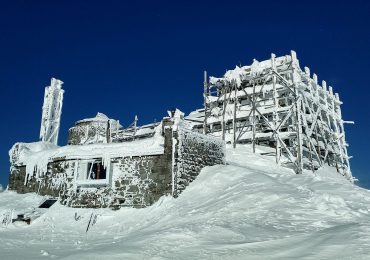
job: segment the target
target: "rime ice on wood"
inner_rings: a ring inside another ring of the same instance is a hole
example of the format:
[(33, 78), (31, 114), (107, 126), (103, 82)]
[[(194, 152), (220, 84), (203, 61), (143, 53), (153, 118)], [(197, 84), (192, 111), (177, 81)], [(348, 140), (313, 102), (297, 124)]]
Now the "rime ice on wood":
[(347, 122), (342, 120), (339, 95), (334, 95), (332, 86), (327, 87), (326, 82), (322, 80), (322, 87), (318, 83), (317, 75), (310, 76), (310, 69), (306, 67), (301, 70), (296, 54), (293, 50), (290, 55), (279, 57), (272, 54), (270, 59), (263, 61), (254, 60), (251, 66), (238, 67), (228, 71), (220, 78), (210, 77), (209, 84), (209, 90), (205, 95), (205, 103), (204, 108), (191, 113), (185, 118), (194, 123), (194, 128), (219, 137), (230, 143), (251, 143), (254, 151), (257, 144), (274, 147), (275, 151), (276, 163), (295, 168), (296, 173), (302, 173), (303, 169), (315, 171), (325, 163), (334, 167), (342, 174), (352, 181), (351, 173), (343, 123)]
[(49, 142), (57, 145), (58, 139), (62, 107), (64, 90), (63, 91), (62, 86), (63, 82), (57, 79), (53, 78), (51, 80), (51, 85), (45, 88), (44, 101), (42, 112), (42, 117), (40, 133), (40, 140), (45, 142)]

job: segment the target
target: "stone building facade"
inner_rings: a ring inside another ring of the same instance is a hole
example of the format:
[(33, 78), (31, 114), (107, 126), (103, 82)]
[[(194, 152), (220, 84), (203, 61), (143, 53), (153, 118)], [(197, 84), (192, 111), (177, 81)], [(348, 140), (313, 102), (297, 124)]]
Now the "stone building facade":
[[(111, 144), (107, 143), (69, 145), (45, 151), (31, 153), (21, 156), (23, 150), (27, 150), (27, 144), (16, 144), (11, 151), (11, 171), (9, 185), (9, 189), (22, 193), (33, 192), (58, 198), (62, 204), (72, 207), (85, 207), (89, 208), (100, 207), (119, 208), (123, 206), (138, 207), (144, 207), (154, 204), (161, 196), (170, 195), (176, 197), (195, 179), (203, 167), (224, 163), (224, 144), (222, 140), (195, 132), (186, 127), (184, 121), (179, 118), (166, 118), (156, 128), (156, 135), (137, 141), (133, 140), (129, 142)], [(41, 166), (30, 162), (39, 158), (47, 160), (45, 169), (40, 171)], [(77, 135), (69, 135), (74, 140), (69, 140), (68, 143), (76, 143)], [(110, 155), (99, 153), (99, 149)], [(119, 152), (112, 153), (115, 149)]]

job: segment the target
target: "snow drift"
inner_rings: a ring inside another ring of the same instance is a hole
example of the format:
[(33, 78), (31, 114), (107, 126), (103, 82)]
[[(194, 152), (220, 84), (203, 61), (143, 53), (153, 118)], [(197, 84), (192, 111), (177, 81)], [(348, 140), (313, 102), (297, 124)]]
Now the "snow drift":
[(227, 165), (206, 167), (178, 198), (164, 197), (153, 206), (143, 209), (123, 208), (117, 211), (106, 209), (78, 209), (65, 207), (57, 203), (49, 209), (37, 209), (38, 205), (43, 198), (35, 194), (18, 195), (12, 192), (4, 192), (0, 194), (0, 224), (6, 216), (22, 213), (38, 216), (30, 226), (22, 223), (4, 224), (0, 229), (0, 250), (2, 259), (47, 259), (240, 259), (367, 259), (370, 252), (370, 191), (355, 186), (330, 167), (325, 167), (315, 174), (307, 171), (302, 175), (296, 175), (292, 170), (276, 166), (272, 158), (250, 153), (250, 147), (240, 147), (235, 150), (227, 149)]

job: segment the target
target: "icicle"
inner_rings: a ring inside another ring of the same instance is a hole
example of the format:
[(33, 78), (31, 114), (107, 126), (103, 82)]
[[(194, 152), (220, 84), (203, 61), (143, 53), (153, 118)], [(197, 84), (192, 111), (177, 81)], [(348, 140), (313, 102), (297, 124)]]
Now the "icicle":
[(111, 158), (109, 154), (103, 154), (102, 159), (102, 164), (106, 170), (109, 166), (111, 161)]

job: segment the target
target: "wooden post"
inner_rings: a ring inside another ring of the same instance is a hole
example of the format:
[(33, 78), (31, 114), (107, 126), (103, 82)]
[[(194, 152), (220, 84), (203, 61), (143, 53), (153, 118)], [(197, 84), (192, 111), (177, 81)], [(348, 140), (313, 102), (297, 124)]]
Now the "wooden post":
[(226, 97), (227, 93), (225, 89), (225, 86), (221, 91), (221, 92), (223, 96), (223, 101), (222, 118), (221, 122), (222, 136), (222, 140), (225, 141), (225, 113), (227, 102)]
[(116, 128), (115, 136), (116, 140), (118, 139), (118, 135), (119, 127), (120, 123), (118, 119), (117, 121)]
[[(323, 80), (322, 83), (324, 99), (325, 112), (327, 121), (325, 123), (327, 124), (328, 132), (329, 135), (332, 136), (332, 133), (330, 120), (331, 120), (330, 116), (328, 98), (328, 92), (327, 88), (326, 81)], [(332, 163), (330, 159), (330, 155), (327, 150), (328, 156), (327, 154), (327, 159), (328, 165), (331, 165)], [(333, 146), (331, 140), (329, 140), (328, 145), (329, 147), (329, 143), (332, 147)], [(328, 146), (326, 149), (328, 150)]]
[[(313, 80), (315, 95), (315, 100), (317, 107), (317, 109), (320, 109), (320, 96), (318, 83), (317, 76), (316, 74), (313, 74)], [(322, 164), (321, 159), (321, 153), (320, 140), (318, 136), (318, 124), (320, 123), (317, 123), (315, 127), (315, 135), (317, 146), (317, 152), (319, 156), (320, 164)], [(320, 112), (317, 116), (321, 118), (321, 112), (322, 114), (321, 110)], [(321, 120), (320, 121), (321, 123)]]
[(303, 153), (302, 149), (303, 143), (302, 132), (301, 113), (302, 108), (301, 99), (300, 100), (296, 79), (296, 70), (297, 62), (296, 53), (293, 51), (291, 51), (292, 73), (292, 83), (294, 88), (295, 98), (295, 118), (296, 124), (297, 142), (296, 146), (297, 145), (296, 149), (297, 153), (297, 174), (302, 174), (303, 170)]
[[(278, 107), (279, 107), (277, 94), (276, 87), (276, 76), (274, 72), (272, 80), (273, 84), (273, 89), (274, 107), (273, 118), (274, 124), (274, 128), (276, 129), (274, 138), (275, 140), (275, 149), (276, 157), (275, 155), (276, 163), (276, 164), (280, 165), (280, 143), (278, 139), (279, 133), (279, 129), (277, 129), (279, 122), (278, 123), (279, 118), (278, 113)], [(275, 54), (272, 53), (271, 56), (271, 67), (273, 71), (276, 71), (275, 56), (276, 58)]]
[(237, 100), (237, 84), (238, 83), (234, 82), (234, 103), (233, 120), (233, 148), (236, 148), (236, 116), (237, 102), (238, 98)]
[(253, 85), (253, 89), (252, 106), (252, 139), (252, 150), (254, 154), (256, 150), (255, 148), (256, 144), (255, 135), (256, 137), (256, 126), (255, 117), (256, 107), (256, 103), (255, 90), (256, 84), (254, 81)]
[(343, 155), (345, 163), (347, 168), (345, 173), (347, 176), (352, 176), (350, 166), (348, 153), (347, 149), (347, 145), (345, 141), (345, 135), (344, 124), (342, 118), (341, 108), (340, 105), (341, 103), (338, 92), (337, 94), (336, 92), (335, 96), (337, 103), (337, 114), (339, 119), (340, 119), (339, 123), (340, 131), (343, 135), (343, 136), (341, 139), (341, 147), (343, 150)]
[(107, 122), (106, 135), (107, 143), (110, 143), (111, 141), (111, 125), (110, 120), (109, 118)]
[(204, 71), (204, 116), (203, 129), (203, 133), (206, 134), (207, 134), (207, 102), (208, 88), (207, 75), (207, 71)]
[(314, 169), (313, 162), (312, 153), (312, 149), (311, 144), (312, 143), (308, 142), (309, 150), (310, 161), (311, 165), (311, 169), (313, 173), (315, 172)]
[[(344, 134), (339, 127), (340, 123), (338, 123), (338, 118), (342, 119), (341, 118), (337, 112), (339, 110), (336, 104), (337, 103), (336, 101), (339, 97), (339, 96), (336, 92), (336, 94), (334, 97), (332, 87), (329, 87), (329, 89), (331, 96), (332, 111), (331, 111), (333, 115), (333, 124), (335, 129), (336, 137), (337, 138), (336, 141), (339, 151), (339, 157), (342, 169), (344, 166), (344, 159), (342, 141), (342, 137), (339, 136)], [(343, 175), (345, 174), (343, 173), (342, 173)]]
[(136, 136), (137, 130), (137, 125), (138, 119), (137, 115), (135, 115), (134, 124), (134, 138)]

